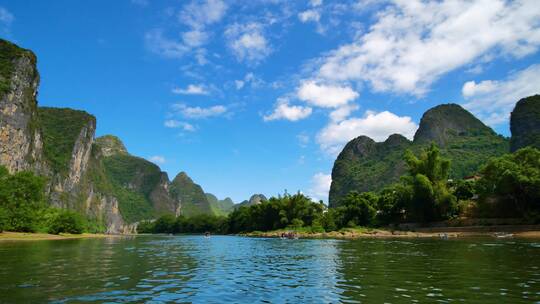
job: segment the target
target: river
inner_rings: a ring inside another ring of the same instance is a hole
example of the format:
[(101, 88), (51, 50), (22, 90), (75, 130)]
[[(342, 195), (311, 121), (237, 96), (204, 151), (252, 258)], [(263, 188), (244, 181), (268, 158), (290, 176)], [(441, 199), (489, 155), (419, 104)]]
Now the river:
[(443, 240), (435, 239), (289, 240), (249, 238), (229, 236), (135, 236), (137, 237), (51, 241), (7, 242), (0, 243), (0, 303), (100, 303), (104, 302), (165, 303), (416, 303), (528, 303), (540, 301), (540, 242), (535, 240), (480, 238)]

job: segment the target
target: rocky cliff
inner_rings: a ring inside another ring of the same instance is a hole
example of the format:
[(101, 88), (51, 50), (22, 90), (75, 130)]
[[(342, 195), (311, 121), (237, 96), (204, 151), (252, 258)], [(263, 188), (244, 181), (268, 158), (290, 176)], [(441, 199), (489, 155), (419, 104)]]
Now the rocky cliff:
[[(50, 202), (53, 206), (75, 210), (87, 216), (97, 229), (111, 233), (134, 233), (138, 220), (154, 218), (163, 214), (178, 214), (182, 213), (181, 200), (186, 200), (188, 213), (192, 202), (176, 194), (190, 192), (181, 186), (170, 182), (166, 173), (161, 171), (159, 167), (146, 160), (129, 154), (122, 142), (116, 136), (108, 135), (95, 139), (96, 121), (95, 117), (83, 111), (61, 108), (38, 107), (36, 96), (39, 82), (39, 75), (36, 68), (36, 57), (31, 51), (23, 49), (5, 40), (0, 40), (0, 165), (7, 167), (10, 172), (28, 170), (47, 177), (48, 183), (47, 190)], [(210, 212), (209, 207), (203, 201), (200, 205), (201, 212)], [(182, 173), (183, 177), (193, 183), (186, 174)], [(204, 193), (197, 184), (203, 197)]]
[(403, 159), (403, 154), (406, 149), (418, 152), (432, 142), (438, 144), (441, 149), (441, 153), (452, 160), (451, 177), (460, 178), (476, 172), (489, 158), (507, 153), (509, 149), (509, 140), (496, 133), (467, 111), (457, 104), (443, 104), (426, 111), (421, 119), (419, 127), (412, 142), (400, 135), (392, 135), (384, 142), (378, 143), (365, 136), (358, 137), (350, 141), (344, 148), (335, 161), (332, 172), (332, 182), (329, 195), (329, 203), (331, 207), (337, 206), (339, 199), (352, 190), (361, 191), (376, 191), (398, 181), (399, 177), (404, 174), (406, 168)]
[(511, 150), (512, 152), (527, 146), (532, 146), (540, 149), (540, 95), (535, 95), (519, 100), (516, 104), (514, 109), (511, 114), (510, 127), (512, 135), (511, 142)]
[(42, 144), (41, 135), (38, 129), (38, 119), (36, 98), (39, 81), (39, 75), (36, 68), (36, 57), (31, 51), (25, 50), (5, 40), (0, 40), (0, 159), (0, 163), (6, 167), (11, 172), (32, 169), (41, 162), (42, 150)]

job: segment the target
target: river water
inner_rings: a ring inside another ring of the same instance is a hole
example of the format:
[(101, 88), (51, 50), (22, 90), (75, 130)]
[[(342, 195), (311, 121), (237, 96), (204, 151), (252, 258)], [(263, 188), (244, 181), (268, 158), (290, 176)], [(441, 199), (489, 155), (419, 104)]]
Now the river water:
[(199, 236), (136, 236), (138, 237), (0, 243), (0, 302), (5, 303), (127, 303), (187, 303), (419, 303), (540, 303), (540, 241), (532, 240), (481, 238), (441, 240), (433, 239), (291, 240), (248, 238), (229, 236), (214, 236), (210, 238)]

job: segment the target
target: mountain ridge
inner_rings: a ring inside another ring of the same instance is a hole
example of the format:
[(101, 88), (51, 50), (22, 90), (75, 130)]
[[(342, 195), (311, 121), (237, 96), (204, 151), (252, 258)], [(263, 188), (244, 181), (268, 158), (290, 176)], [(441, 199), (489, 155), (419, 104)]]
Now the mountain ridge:
[(329, 194), (329, 206), (333, 207), (337, 206), (339, 199), (352, 190), (361, 191), (378, 191), (386, 186), (396, 182), (405, 171), (405, 164), (402, 157), (405, 150), (410, 149), (417, 152), (431, 143), (434, 142), (440, 146), (442, 155), (452, 159), (451, 178), (460, 178), (473, 173), (491, 157), (502, 155), (509, 151), (509, 140), (499, 135), (458, 104), (440, 104), (426, 111), (422, 117), (412, 142), (402, 136), (394, 134), (390, 136), (383, 142), (377, 142), (366, 136), (360, 136), (348, 142), (336, 159), (332, 171), (332, 181)]

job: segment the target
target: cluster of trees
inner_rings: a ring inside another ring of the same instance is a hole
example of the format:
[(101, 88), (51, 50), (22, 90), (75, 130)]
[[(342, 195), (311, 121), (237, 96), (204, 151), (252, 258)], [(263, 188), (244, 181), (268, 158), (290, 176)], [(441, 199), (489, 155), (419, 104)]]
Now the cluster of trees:
[(45, 189), (46, 181), (43, 177), (37, 176), (30, 172), (23, 171), (12, 174), (11, 175), (5, 167), (0, 166), (0, 232), (5, 231), (30, 232), (46, 232), (55, 234), (62, 233), (74, 233), (79, 234), (86, 230), (87, 226), (87, 221), (79, 214), (68, 210), (53, 208), (49, 207), (46, 201)]
[(173, 215), (164, 215), (154, 221), (143, 221), (138, 224), (137, 231), (140, 233), (202, 233), (206, 232), (219, 233), (228, 233), (227, 217), (202, 214), (190, 217), (180, 216), (175, 218)]
[(353, 191), (340, 200), (337, 207), (328, 209), (322, 202), (314, 202), (308, 197), (300, 193), (275, 197), (256, 205), (235, 209), (228, 217), (198, 216), (189, 218), (165, 216), (154, 222), (145, 222), (140, 225), (139, 231), (157, 233), (198, 233), (207, 231), (222, 233), (234, 233), (250, 231), (265, 231), (281, 229), (292, 229), (317, 232), (338, 230), (342, 228), (361, 226), (384, 226), (406, 222), (416, 222), (425, 223), (449, 219), (468, 212), (467, 216), (484, 217), (518, 217), (540, 219), (540, 151), (530, 147), (490, 160), (479, 172), (477, 177), (465, 180), (449, 180), (450, 161), (442, 156), (437, 146), (433, 144), (424, 150), (417, 156), (408, 150), (404, 156), (407, 167), (407, 173), (401, 177), (400, 182), (387, 187), (378, 193), (370, 192), (360, 193)]
[(478, 196), (478, 215), (484, 217), (523, 217), (532, 221), (536, 221), (540, 220), (540, 150), (531, 147), (527, 147), (501, 157), (491, 159), (482, 169), (480, 173), (481, 178), (474, 183), (473, 190)]

